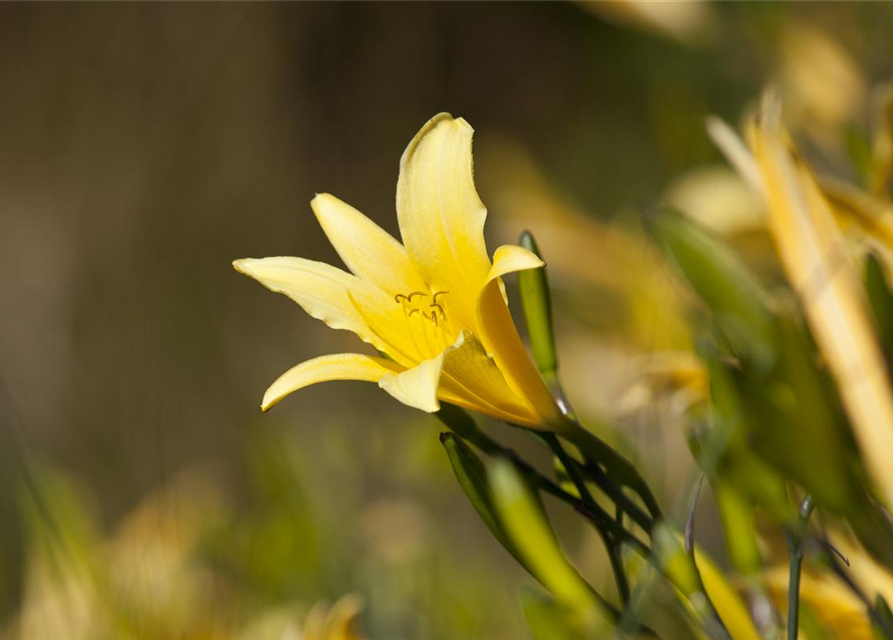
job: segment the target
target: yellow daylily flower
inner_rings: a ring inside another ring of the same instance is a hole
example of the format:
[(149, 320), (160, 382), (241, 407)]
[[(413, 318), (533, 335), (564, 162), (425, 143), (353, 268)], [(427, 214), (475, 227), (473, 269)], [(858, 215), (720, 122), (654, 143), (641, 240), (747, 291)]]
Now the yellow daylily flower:
[(320, 262), (293, 257), (235, 260), (236, 270), (293, 299), (312, 316), (337, 329), (348, 329), (388, 357), (348, 354), (322, 356), (297, 365), (274, 382), (263, 397), (262, 410), (267, 410), (292, 392), (315, 383), (332, 380), (360, 380), (374, 382), (402, 403), (427, 412), (438, 411), (442, 400), (511, 422), (543, 429), (560, 420), (560, 411), (524, 348), (507, 306), (500, 280), (507, 273), (544, 266), (536, 255), (518, 246), (501, 246), (489, 260), (483, 233), (486, 211), (473, 182), (471, 125), (444, 113), (433, 117), (412, 140), (401, 158), (396, 205), (402, 244), (354, 208), (328, 193), (317, 195), (310, 204), (322, 228), (351, 273)]

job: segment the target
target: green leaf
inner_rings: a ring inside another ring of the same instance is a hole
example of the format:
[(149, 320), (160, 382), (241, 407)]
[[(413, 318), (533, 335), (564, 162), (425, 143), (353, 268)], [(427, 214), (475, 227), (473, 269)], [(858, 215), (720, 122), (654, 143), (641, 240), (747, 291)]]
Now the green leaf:
[(881, 594), (877, 594), (875, 608), (876, 619), (874, 622), (874, 628), (880, 637), (886, 639), (893, 638), (893, 613), (885, 599)]
[(801, 602), (800, 606), (799, 621), (800, 630), (807, 640), (832, 640), (832, 636), (820, 621), (811, 608)]
[[(686, 552), (680, 537), (667, 522), (661, 521), (655, 525), (652, 535), (652, 547), (656, 564), (663, 574), (686, 600), (703, 626), (708, 636), (715, 639), (730, 640), (729, 635), (713, 606), (706, 592), (697, 566), (692, 555)], [(717, 570), (712, 574), (718, 581), (722, 576)], [(724, 596), (732, 593), (730, 589), (725, 589)]]
[(568, 473), (566, 467), (556, 455), (553, 459), (553, 467), (555, 472), (555, 476), (559, 483), (559, 485), (565, 492), (578, 499), (580, 499), (581, 495), (577, 487)]
[(535, 640), (578, 640), (579, 637), (568, 611), (552, 599), (537, 593), (529, 589), (523, 589), (520, 594), (521, 604), (526, 622)]
[(893, 298), (881, 264), (876, 254), (869, 254), (866, 258), (864, 273), (864, 282), (874, 321), (888, 367), (893, 363)]
[[(558, 366), (553, 330), (551, 296), (545, 267), (525, 270), (518, 273), (518, 280), (522, 304), (534, 359), (540, 372), (548, 379), (556, 377)], [(542, 258), (538, 247), (533, 236), (528, 230), (521, 235), (520, 245)]]
[(839, 514), (850, 513), (857, 505), (861, 488), (850, 463), (856, 456), (855, 445), (846, 424), (844, 414), (830, 378), (816, 368), (815, 352), (808, 338), (791, 318), (779, 318), (779, 341), (778, 363), (769, 376), (754, 375), (745, 368), (731, 371), (742, 399), (749, 442), (762, 457), (790, 479), (798, 483), (823, 506)]
[(847, 153), (858, 176), (861, 184), (867, 184), (871, 178), (873, 157), (871, 142), (865, 132), (853, 126), (849, 126), (844, 131), (844, 140)]
[(442, 433), (439, 438), (446, 451), (457, 479), (469, 501), (484, 523), (494, 536), (519, 563), (526, 568), (526, 564), (506, 535), (495, 513), (487, 480), (486, 470), (482, 461), (462, 439), (451, 433)]
[(732, 369), (708, 345), (701, 345), (699, 352), (709, 371), (711, 401), (713, 409), (711, 427), (691, 432), (689, 439), (689, 444), (701, 470), (706, 474), (711, 483), (726, 482), (753, 503), (762, 507), (779, 522), (793, 523), (797, 516), (791, 509), (783, 476), (760, 456), (750, 446), (747, 430), (747, 414), (749, 410), (736, 385)]
[(757, 535), (755, 512), (751, 503), (726, 481), (717, 480), (711, 484), (713, 490), (725, 536), (726, 546), (732, 564), (739, 573), (746, 576), (757, 576), (761, 570), (762, 562)]
[(655, 525), (652, 536), (652, 546), (658, 565), (663, 573), (677, 589), (689, 598), (702, 591), (701, 581), (691, 556), (686, 552), (678, 536), (667, 523), (661, 522)]
[(585, 635), (592, 634), (598, 638), (596, 631), (608, 629), (615, 617), (566, 559), (539, 503), (514, 465), (506, 459), (496, 459), (488, 466), (488, 476), (495, 508), (505, 532), (532, 573), (570, 613), (575, 627)]
[(441, 402), (441, 409), (435, 414), (439, 420), (462, 438), (470, 442), (487, 454), (497, 454), (500, 448), (492, 439), (479, 429), (473, 417), (465, 410), (449, 403)]
[[(851, 513), (856, 507), (861, 489), (851, 462), (856, 456), (854, 443), (847, 428), (842, 408), (830, 377), (816, 367), (815, 349), (803, 327), (791, 316), (779, 315), (775, 317), (777, 341), (776, 360), (771, 370), (761, 370), (745, 362), (731, 362), (706, 347), (701, 347), (701, 356), (708, 368), (715, 421), (720, 433), (708, 447), (717, 459), (720, 475), (728, 479), (740, 491), (771, 512), (781, 522), (792, 522), (791, 514), (782, 478), (796, 482), (825, 507), (839, 514)], [(757, 471), (767, 465), (775, 471)], [(782, 476), (773, 481), (771, 475)]]
[(681, 214), (665, 207), (646, 220), (649, 230), (667, 256), (711, 311), (724, 336), (737, 356), (754, 363), (762, 369), (766, 369), (774, 362), (776, 341), (772, 315), (767, 305), (767, 297), (751, 273), (733, 252), (716, 237)]

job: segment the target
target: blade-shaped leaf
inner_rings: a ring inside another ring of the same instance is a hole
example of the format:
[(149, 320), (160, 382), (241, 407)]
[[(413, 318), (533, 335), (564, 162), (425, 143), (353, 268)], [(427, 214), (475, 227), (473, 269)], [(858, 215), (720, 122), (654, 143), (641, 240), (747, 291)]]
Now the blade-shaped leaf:
[(503, 459), (496, 459), (488, 466), (488, 476), (496, 511), (507, 535), (530, 570), (555, 597), (557, 601), (572, 612), (574, 622), (580, 630), (599, 638), (597, 631), (609, 629), (612, 625), (614, 616), (566, 559), (540, 505), (513, 464)]
[(732, 251), (710, 233), (678, 212), (663, 208), (647, 220), (649, 230), (663, 250), (687, 281), (708, 306), (736, 355), (766, 369), (774, 361), (775, 343), (774, 326), (771, 313), (767, 306), (766, 296), (752, 275)]

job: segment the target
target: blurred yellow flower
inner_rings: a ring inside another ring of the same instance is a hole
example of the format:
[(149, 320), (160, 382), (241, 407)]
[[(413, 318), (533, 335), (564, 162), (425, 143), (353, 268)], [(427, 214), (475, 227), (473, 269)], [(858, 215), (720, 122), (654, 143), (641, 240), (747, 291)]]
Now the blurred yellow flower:
[(300, 636), (301, 640), (363, 640), (365, 636), (361, 629), (360, 617), (363, 607), (362, 599), (355, 595), (348, 595), (341, 598), (330, 607), (320, 601), (311, 609), (306, 618), (303, 630)]
[[(893, 505), (893, 470), (887, 454), (893, 447), (893, 393), (857, 271), (831, 202), (814, 174), (795, 148), (781, 122), (781, 105), (776, 95), (770, 92), (765, 95), (759, 114), (750, 120), (748, 127), (749, 150), (729, 127), (714, 118), (708, 125), (712, 137), (741, 175), (766, 202), (770, 229), (788, 279), (801, 301), (811, 329), (837, 383), (867, 470), (888, 503)], [(858, 203), (860, 198), (850, 195), (851, 201)]]
[(785, 104), (787, 121), (795, 123), (826, 149), (840, 146), (842, 126), (860, 115), (865, 106), (867, 92), (866, 81), (852, 53), (834, 39), (833, 35), (820, 28), (796, 22), (782, 29), (780, 41), (781, 66), (778, 71), (777, 83)]
[(388, 357), (347, 354), (323, 356), (300, 364), (283, 374), (266, 392), (261, 407), (265, 411), (292, 392), (314, 383), (332, 380), (359, 380), (375, 382), (401, 403), (429, 412), (438, 411), (440, 399), (511, 422), (541, 428), (560, 418), (557, 406), (526, 352), (507, 307), (500, 278), (508, 273), (543, 266), (540, 258), (518, 246), (498, 247), (491, 264), (482, 233), (487, 212), (474, 187), (472, 163), (472, 128), (465, 120), (441, 113), (430, 120), (413, 139), (401, 158), (396, 205), (403, 245), (354, 208), (327, 193), (316, 196), (311, 205), (326, 235), (353, 275), (324, 263), (293, 257), (235, 260), (236, 270), (293, 299), (312, 316), (337, 329), (348, 329)]

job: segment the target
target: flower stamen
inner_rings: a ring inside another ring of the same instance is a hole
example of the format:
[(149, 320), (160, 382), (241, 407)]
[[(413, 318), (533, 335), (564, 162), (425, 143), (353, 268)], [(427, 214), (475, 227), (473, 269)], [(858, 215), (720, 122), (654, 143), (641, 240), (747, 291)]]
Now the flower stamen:
[[(395, 294), (394, 301), (401, 304), (407, 321), (407, 326), (410, 337), (419, 353), (427, 357), (432, 357), (443, 350), (455, 339), (454, 330), (447, 311), (446, 298), (447, 291), (438, 291), (430, 294), (422, 291), (414, 291), (407, 294)], [(413, 321), (416, 317), (420, 321)]]

